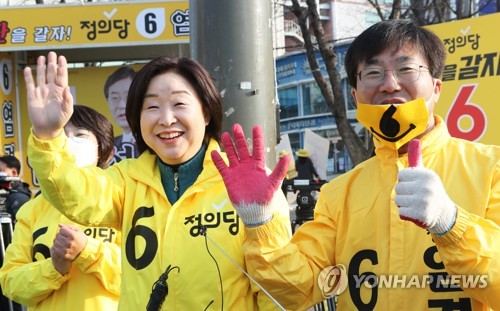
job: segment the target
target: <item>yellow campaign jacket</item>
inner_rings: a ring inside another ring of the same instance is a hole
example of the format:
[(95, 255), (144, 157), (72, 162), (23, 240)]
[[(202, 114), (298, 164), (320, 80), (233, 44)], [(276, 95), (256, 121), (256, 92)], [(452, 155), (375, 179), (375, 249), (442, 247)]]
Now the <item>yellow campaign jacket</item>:
[[(407, 154), (399, 157), (395, 152), (377, 145), (376, 156), (358, 165), (347, 173), (334, 179), (322, 187), (315, 210), (314, 220), (301, 225), (288, 244), (285, 228), (273, 221), (263, 226), (247, 229), (248, 238), (245, 244), (249, 272), (286, 307), (295, 310), (302, 310), (324, 299), (318, 281), (318, 276), (322, 269), (339, 264), (344, 265), (348, 276), (347, 290), (338, 296), (338, 310), (490, 310), (500, 310), (500, 172), (499, 168), (500, 148), (451, 138), (442, 119), (436, 116), (437, 127), (421, 140), (424, 165), (438, 174), (448, 194), (458, 207), (457, 221), (451, 231), (439, 237), (433, 236), (411, 222), (401, 220), (394, 199), (398, 171), (408, 166)], [(447, 286), (447, 273), (469, 284), (461, 289), (454, 286)], [(361, 281), (375, 280), (375, 275), (379, 281), (398, 278), (398, 283), (382, 283), (372, 286)], [(434, 282), (423, 283), (432, 277)]]
[[(41, 141), (30, 135), (28, 155), (39, 180), (43, 193), (55, 207), (72, 220), (90, 225), (102, 225), (116, 228), (122, 232), (122, 283), (119, 310), (145, 310), (154, 284), (169, 266), (176, 267), (167, 275), (168, 293), (161, 310), (222, 310), (274, 310), (277, 306), (234, 265), (232, 260), (245, 269), (246, 265), (242, 247), (245, 234), (244, 227), (230, 201), (222, 179), (210, 156), (211, 150), (220, 150), (216, 141), (212, 140), (208, 145), (203, 164), (203, 170), (193, 185), (187, 189), (175, 204), (170, 204), (163, 188), (156, 155), (146, 151), (137, 159), (123, 160), (105, 170), (94, 168), (79, 169), (74, 165), (70, 151), (65, 145), (65, 138), (63, 134), (53, 140)], [(275, 219), (290, 231), (289, 210), (286, 199), (280, 191), (273, 205), (280, 206)], [(207, 229), (205, 238), (199, 225), (204, 225)]]
[[(28, 310), (67, 310), (78, 311), (117, 310), (121, 280), (120, 253), (120, 234), (114, 229), (79, 226), (66, 218), (52, 206), (41, 195), (24, 204), (19, 210), (12, 243), (7, 247), (4, 264), (0, 270), (0, 282), (4, 295), (21, 304), (28, 306)], [(50, 248), (59, 229), (59, 223), (76, 225), (88, 236), (87, 245), (75, 260), (69, 273), (63, 276), (54, 268), (50, 256)]]

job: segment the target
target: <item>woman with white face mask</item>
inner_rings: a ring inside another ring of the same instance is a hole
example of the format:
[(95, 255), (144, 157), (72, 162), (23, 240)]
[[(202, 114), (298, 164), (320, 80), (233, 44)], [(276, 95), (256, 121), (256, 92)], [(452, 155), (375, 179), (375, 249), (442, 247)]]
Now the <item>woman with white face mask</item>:
[[(120, 257), (120, 233), (114, 229), (103, 227), (98, 228), (78, 225), (65, 217), (53, 207), (43, 196), (39, 195), (21, 207), (18, 213), (18, 221), (14, 233), (13, 241), (7, 249), (4, 263), (0, 271), (0, 283), (5, 296), (20, 304), (28, 306), (28, 310), (117, 310), (121, 280)], [(69, 139), (67, 141), (79, 167), (92, 166), (106, 168), (113, 155), (113, 127), (106, 117), (89, 107), (76, 105), (72, 117), (63, 129)]]
[(69, 144), (70, 148), (74, 152), (76, 160), (76, 166), (81, 167), (92, 165), (96, 166), (98, 159), (98, 145), (97, 140), (94, 134), (87, 129), (83, 127), (77, 127), (70, 122), (64, 128), (68, 139), (67, 143)]

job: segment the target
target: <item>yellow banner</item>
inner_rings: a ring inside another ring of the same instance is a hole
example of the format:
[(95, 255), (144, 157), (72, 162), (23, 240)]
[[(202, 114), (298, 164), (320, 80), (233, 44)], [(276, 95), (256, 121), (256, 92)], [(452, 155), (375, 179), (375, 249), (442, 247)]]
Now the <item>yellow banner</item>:
[(19, 135), (18, 130), (19, 122), (16, 92), (15, 83), (16, 79), (15, 62), (13, 53), (0, 53), (0, 93), (2, 118), (1, 137), (0, 139), (2, 147), (2, 151), (0, 155), (8, 154), (20, 158), (19, 152), (18, 139)]
[(447, 50), (447, 58), (444, 73), (442, 77), (443, 85), (441, 96), (435, 110), (437, 114), (444, 117), (451, 135), (473, 141), (477, 141), (488, 144), (500, 145), (500, 124), (497, 119), (500, 115), (500, 106), (497, 98), (500, 85), (500, 42), (497, 31), (500, 24), (500, 13), (429, 26), (427, 27), (437, 34), (443, 41)]
[(149, 45), (185, 43), (189, 42), (189, 16), (188, 1), (135, 2), (115, 2), (96, 4), (73, 5), (33, 6), (0, 9), (0, 51), (99, 47), (127, 45)]

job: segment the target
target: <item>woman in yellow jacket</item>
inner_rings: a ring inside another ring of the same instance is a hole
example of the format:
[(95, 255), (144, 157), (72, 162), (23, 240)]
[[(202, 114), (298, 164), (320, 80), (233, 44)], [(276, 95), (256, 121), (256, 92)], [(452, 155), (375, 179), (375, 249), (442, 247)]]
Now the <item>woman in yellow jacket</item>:
[[(28, 154), (45, 196), (55, 207), (72, 220), (89, 225), (109, 226), (122, 231), (122, 283), (119, 310), (240, 310), (272, 310), (277, 308), (270, 298), (247, 278), (244, 272), (246, 266), (242, 246), (245, 237), (243, 225), (230, 202), (225, 186), (210, 156), (211, 151), (220, 151), (219, 142), (222, 125), (222, 104), (220, 95), (207, 71), (196, 62), (186, 58), (159, 57), (146, 64), (136, 75), (129, 89), (126, 111), (126, 115), (141, 154), (138, 159), (125, 159), (105, 170), (77, 167), (69, 154), (66, 144), (67, 139), (61, 129), (65, 121), (71, 116), (72, 98), (68, 88), (66, 62), (65, 58), (50, 51), (47, 61), (43, 56), (38, 59), (36, 86), (29, 68), (25, 69), (30, 115), (33, 124)], [(281, 191), (275, 202), (282, 208), (276, 211), (276, 221), (290, 228), (288, 204)]]
[[(121, 280), (120, 257), (120, 233), (115, 229), (104, 227), (100, 228), (79, 225), (60, 214), (41, 194), (22, 206), (18, 214), (12, 243), (7, 248), (4, 262), (0, 272), (0, 281), (4, 294), (15, 302), (28, 306), (28, 310), (72, 310), (76, 311), (117, 310)], [(113, 155), (113, 128), (110, 122), (101, 114), (89, 107), (76, 105), (74, 112), (64, 130), (68, 138), (67, 142), (69, 146), (67, 157), (74, 159), (79, 167), (94, 167), (105, 168)], [(94, 207), (88, 207), (90, 212)]]

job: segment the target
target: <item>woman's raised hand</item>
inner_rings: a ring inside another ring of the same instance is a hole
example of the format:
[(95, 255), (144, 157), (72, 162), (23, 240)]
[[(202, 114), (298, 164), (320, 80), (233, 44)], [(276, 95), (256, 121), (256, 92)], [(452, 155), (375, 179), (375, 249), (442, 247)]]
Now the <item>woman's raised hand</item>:
[(290, 158), (286, 155), (281, 158), (271, 174), (267, 175), (265, 164), (265, 153), (264, 138), (261, 126), (255, 126), (252, 131), (252, 139), (253, 143), (252, 154), (250, 154), (241, 125), (235, 124), (232, 129), (234, 140), (234, 144), (229, 133), (226, 132), (222, 134), (222, 142), (228, 158), (229, 167), (224, 161), (218, 151), (214, 150), (211, 154), (213, 161), (222, 177), (230, 199), (242, 220), (246, 225), (253, 226), (259, 225), (269, 221), (272, 217), (274, 212), (270, 205), (272, 199), (279, 188), (283, 179), (286, 174)]
[(61, 132), (73, 113), (73, 99), (68, 84), (68, 75), (67, 62), (65, 56), (59, 56), (54, 52), (49, 52), (48, 56), (39, 56), (37, 60), (36, 77), (36, 84), (32, 74), (31, 68), (27, 67), (24, 70), (24, 76), (26, 85), (29, 115), (35, 136), (40, 139), (51, 139), (57, 136)]

